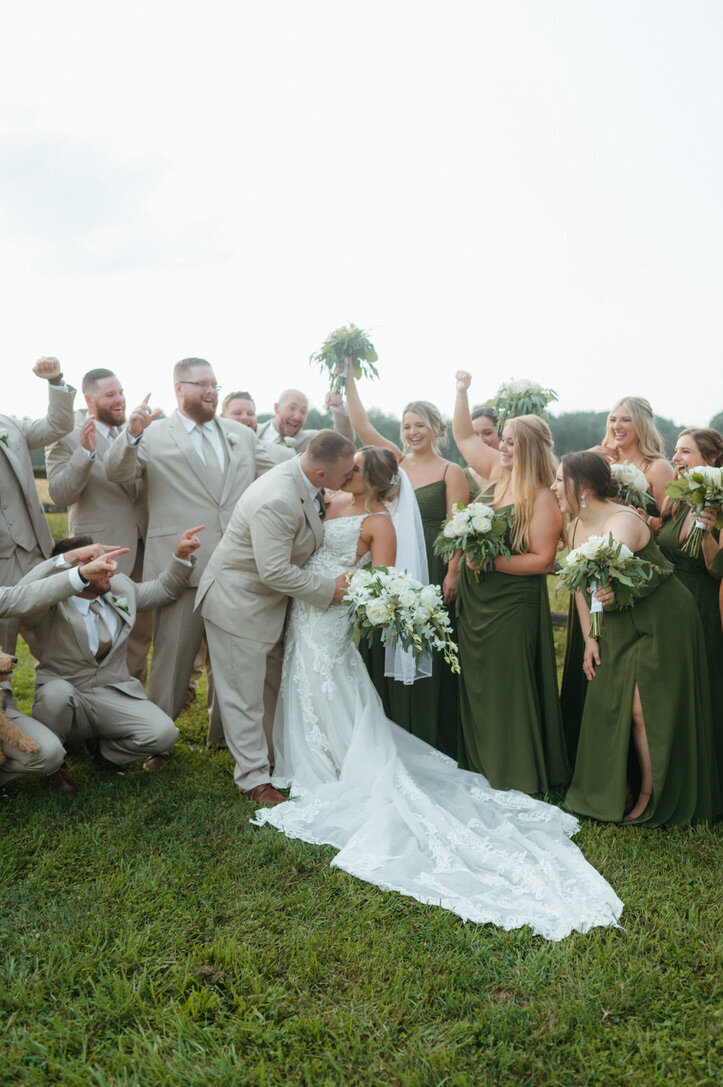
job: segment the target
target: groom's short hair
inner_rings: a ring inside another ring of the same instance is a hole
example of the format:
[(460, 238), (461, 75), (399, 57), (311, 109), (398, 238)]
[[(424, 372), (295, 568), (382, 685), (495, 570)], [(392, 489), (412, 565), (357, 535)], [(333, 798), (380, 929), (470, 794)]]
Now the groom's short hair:
[(321, 466), (335, 464), (340, 458), (354, 456), (356, 449), (353, 442), (341, 434), (330, 429), (320, 429), (310, 440), (306, 449), (306, 455), (313, 464)]

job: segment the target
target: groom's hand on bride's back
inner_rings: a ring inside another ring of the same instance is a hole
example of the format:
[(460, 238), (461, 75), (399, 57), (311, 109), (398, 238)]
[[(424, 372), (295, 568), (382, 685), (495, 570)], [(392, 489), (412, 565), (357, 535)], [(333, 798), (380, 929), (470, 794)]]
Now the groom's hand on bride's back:
[(348, 588), (347, 575), (346, 573), (338, 576), (335, 580), (336, 587), (332, 603), (335, 604), (341, 604)]

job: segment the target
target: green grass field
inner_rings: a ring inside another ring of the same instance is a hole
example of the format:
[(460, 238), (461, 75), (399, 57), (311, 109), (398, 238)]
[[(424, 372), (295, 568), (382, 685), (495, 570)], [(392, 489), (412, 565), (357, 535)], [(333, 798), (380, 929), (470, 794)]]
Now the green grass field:
[[(154, 776), (132, 767), (123, 778), (100, 778), (85, 759), (68, 759), (80, 795), (76, 803), (45, 795), (36, 781), (23, 780), (0, 808), (0, 1085), (277, 1085), (478, 1085), (718, 1085), (723, 1067), (721, 827), (669, 831), (584, 824), (576, 841), (626, 902), (620, 930), (597, 930), (552, 944), (530, 934), (464, 924), (451, 914), (366, 885), (328, 866), (334, 851), (287, 840), (270, 828), (250, 827), (253, 804), (234, 787), (230, 755), (204, 749), (206, 716), (200, 698), (181, 722), (182, 736), (165, 771)], [(33, 664), (24, 649), (15, 685), (20, 705), (27, 710), (32, 700)]]

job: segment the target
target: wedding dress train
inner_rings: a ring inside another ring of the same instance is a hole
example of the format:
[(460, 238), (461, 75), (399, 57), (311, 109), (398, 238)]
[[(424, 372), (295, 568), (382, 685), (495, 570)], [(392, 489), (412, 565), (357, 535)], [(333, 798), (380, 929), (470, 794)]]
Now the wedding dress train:
[[(316, 844), (330, 844), (339, 850), (332, 864), (365, 881), (450, 910), (465, 919), (509, 929), (529, 925), (536, 934), (558, 941), (571, 932), (615, 924), (624, 906), (613, 890), (569, 839), (580, 827), (575, 817), (517, 791), (495, 791), (483, 776), (459, 769), (454, 762), (387, 719), (361, 658), (348, 635), (346, 609), (335, 605), (324, 611), (298, 600), (291, 607), (275, 726), (276, 767), (273, 784), (291, 788), (292, 800), (256, 812), (253, 823), (272, 825), (288, 836)], [(325, 521), (323, 544), (305, 565), (333, 577), (354, 565), (362, 516)]]

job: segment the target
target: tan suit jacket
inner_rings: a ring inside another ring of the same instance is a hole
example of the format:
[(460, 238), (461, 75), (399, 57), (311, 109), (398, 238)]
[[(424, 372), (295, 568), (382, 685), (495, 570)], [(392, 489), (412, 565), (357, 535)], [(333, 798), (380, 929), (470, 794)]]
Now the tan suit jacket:
[(90, 535), (94, 540), (129, 548), (129, 553), (118, 557), (119, 572), (130, 575), (135, 565), (139, 539), (145, 539), (148, 522), (148, 515), (144, 482), (141, 478), (124, 486), (107, 480), (103, 465), (104, 458), (112, 443), (97, 430), (95, 455), (92, 459), (80, 444), (81, 428), (87, 418), (87, 412), (77, 412), (75, 429), (52, 446), (45, 452), (50, 496), (57, 505), (68, 508), (68, 536)]
[[(50, 607), (75, 594), (77, 590), (71, 584), (68, 577), (68, 571), (58, 571), (53, 558), (49, 559), (37, 565), (30, 571), (14, 586), (0, 587), (0, 617), (24, 617), (47, 611)], [(12, 647), (2, 646), (7, 651), (12, 653)]]
[(224, 630), (265, 645), (272, 645), (281, 638), (289, 596), (299, 597), (321, 608), (329, 607), (334, 596), (335, 580), (302, 570), (301, 566), (323, 540), (323, 529), (314, 501), (301, 477), (298, 458), (277, 466), (249, 487), (238, 503), (223, 538), (211, 558), (201, 578), (196, 603), (204, 618)]
[(172, 558), (158, 578), (136, 584), (126, 575), (118, 574), (111, 579), (111, 590), (102, 597), (121, 619), (120, 630), (114, 644), (104, 659), (98, 663), (90, 651), (84, 618), (71, 603), (59, 603), (35, 613), (27, 621), (34, 631), (36, 651), (39, 661), (36, 676), (38, 686), (57, 678), (69, 680), (78, 690), (91, 690), (97, 687), (111, 686), (131, 696), (145, 699), (145, 692), (140, 682), (129, 674), (127, 664), (127, 641), (136, 619), (136, 611), (150, 611), (169, 603), (184, 590), (193, 568)]
[(197, 563), (189, 584), (197, 585), (201, 573), (228, 524), (237, 501), (252, 481), (277, 463), (251, 429), (232, 420), (215, 420), (221, 436), (227, 459), (222, 493), (218, 501), (212, 497), (211, 483), (203, 463), (197, 454), (178, 414), (174, 412), (170, 417), (152, 423), (135, 446), (129, 445), (125, 432), (120, 434), (107, 451), (103, 462), (106, 476), (111, 482), (129, 484), (141, 477), (145, 478), (149, 516), (143, 572), (144, 579), (156, 577), (167, 565), (167, 557), (184, 529), (203, 524), (202, 548), (197, 552)]
[[(265, 443), (274, 446), (286, 446), (291, 449), (293, 453), (300, 453), (304, 452), (309, 442), (319, 431), (310, 429), (301, 429), (294, 438), (284, 439), (277, 432), (273, 441), (267, 436), (273, 432), (273, 418), (259, 425), (256, 432), (261, 440), (265, 439)], [(353, 441), (354, 433), (347, 412), (332, 408), (333, 429)]]
[(44, 512), (37, 494), (29, 451), (42, 447), (61, 438), (73, 428), (73, 402), (76, 390), (69, 386), (49, 386), (49, 405), (46, 417), (38, 420), (20, 420), (0, 414), (0, 584), (7, 584), (18, 580), (11, 572), (15, 568), (14, 557), (18, 557), (21, 573), (26, 573), (32, 562), (23, 562), (23, 557), (37, 549), (46, 557), (51, 553), (53, 543)]

